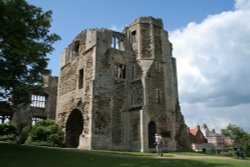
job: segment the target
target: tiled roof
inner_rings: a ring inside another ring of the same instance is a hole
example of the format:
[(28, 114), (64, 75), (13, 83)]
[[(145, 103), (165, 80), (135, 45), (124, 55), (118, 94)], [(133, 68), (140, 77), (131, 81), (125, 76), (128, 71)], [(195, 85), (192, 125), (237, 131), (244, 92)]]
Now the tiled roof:
[(197, 134), (198, 130), (196, 129), (194, 129), (190, 128), (190, 133), (195, 136)]

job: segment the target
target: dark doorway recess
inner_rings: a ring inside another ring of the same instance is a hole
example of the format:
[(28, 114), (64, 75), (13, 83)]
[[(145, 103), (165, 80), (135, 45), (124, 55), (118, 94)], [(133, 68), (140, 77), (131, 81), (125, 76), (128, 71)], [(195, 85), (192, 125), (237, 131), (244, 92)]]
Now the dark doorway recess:
[(76, 109), (72, 111), (69, 116), (66, 125), (66, 147), (73, 148), (74, 148), (78, 147), (79, 143), (79, 137), (82, 132), (83, 128), (83, 117), (80, 111)]
[(149, 121), (148, 128), (148, 138), (149, 148), (154, 148), (155, 146), (154, 147), (155, 140), (156, 126), (155, 122), (151, 121), (150, 123)]

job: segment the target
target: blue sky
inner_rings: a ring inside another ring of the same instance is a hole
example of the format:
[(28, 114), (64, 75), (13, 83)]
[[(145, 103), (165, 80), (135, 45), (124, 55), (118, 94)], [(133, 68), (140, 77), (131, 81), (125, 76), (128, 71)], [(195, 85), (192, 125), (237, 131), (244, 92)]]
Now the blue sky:
[(249, 117), (250, 119), (250, 70), (249, 66), (250, 58), (250, 0), (90, 0), (28, 0), (28, 2), (44, 9), (53, 11), (53, 19), (51, 32), (56, 33), (61, 36), (62, 40), (54, 43), (55, 51), (49, 56), (50, 60), (49, 67), (52, 71), (52, 75), (59, 75), (59, 57), (62, 52), (74, 38), (78, 34), (83, 30), (89, 28), (108, 28), (122, 31), (124, 27), (140, 16), (151, 16), (162, 19), (164, 23), (164, 27), (169, 33), (169, 37), (174, 46), (173, 55), (177, 60), (177, 64), (179, 88), (180, 101), (185, 120), (188, 126), (192, 127), (197, 125), (197, 123), (207, 123), (208, 127), (217, 129), (224, 128), (230, 123), (240, 126), (250, 133)]
[(143, 16), (151, 16), (163, 19), (166, 31), (172, 31), (179, 28), (184, 27), (190, 22), (201, 22), (207, 15), (219, 13), (219, 12), (233, 9), (233, 0), (208, 0), (204, 1), (198, 0), (28, 0), (29, 3), (41, 7), (44, 11), (51, 10), (53, 11), (53, 19), (51, 31), (61, 36), (62, 40), (54, 44), (55, 50), (50, 57), (50, 61), (49, 68), (52, 69), (52, 75), (59, 75), (59, 56), (63, 50), (73, 40), (75, 36), (83, 30), (89, 28), (112, 28), (116, 27), (118, 30), (122, 30), (124, 26), (126, 26), (138, 17)]

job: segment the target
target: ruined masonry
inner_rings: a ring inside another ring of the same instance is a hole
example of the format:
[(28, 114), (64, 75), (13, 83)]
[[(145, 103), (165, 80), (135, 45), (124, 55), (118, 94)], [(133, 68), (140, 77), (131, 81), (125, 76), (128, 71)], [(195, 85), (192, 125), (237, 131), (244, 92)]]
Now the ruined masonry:
[(66, 147), (76, 147), (82, 149), (100, 149), (125, 150), (147, 152), (154, 150), (154, 133), (160, 133), (163, 137), (165, 142), (164, 149), (175, 150), (179, 147), (185, 147), (187, 142), (186, 137), (186, 126), (179, 108), (176, 67), (176, 62), (172, 55), (172, 45), (168, 39), (168, 34), (163, 28), (162, 20), (149, 17), (140, 17), (124, 29), (123, 33), (113, 31), (106, 29), (88, 29), (81, 32), (65, 50), (61, 57), (61, 63), (59, 80), (56, 119), (58, 124), (63, 130), (65, 134)]

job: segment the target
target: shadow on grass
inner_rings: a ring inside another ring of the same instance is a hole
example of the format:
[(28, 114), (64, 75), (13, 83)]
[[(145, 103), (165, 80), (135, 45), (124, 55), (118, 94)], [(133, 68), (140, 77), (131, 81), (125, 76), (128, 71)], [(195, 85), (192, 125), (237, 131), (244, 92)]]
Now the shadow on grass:
[(131, 156), (132, 157), (113, 156), (109, 154), (96, 154), (90, 151), (84, 151), (65, 149), (60, 149), (42, 148), (26, 146), (12, 144), (8, 144), (0, 143), (0, 167), (15, 167), (19, 166), (28, 167), (54, 167), (58, 166), (63, 167), (82, 167), (86, 166), (91, 167), (150, 167), (206, 167), (222, 167), (220, 166), (234, 167), (235, 165), (225, 161), (221, 161), (201, 160), (181, 160), (154, 158), (138, 158)]

